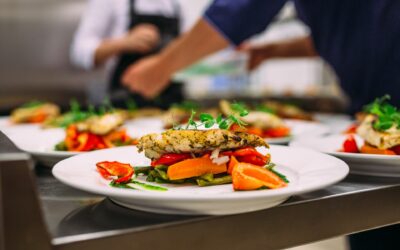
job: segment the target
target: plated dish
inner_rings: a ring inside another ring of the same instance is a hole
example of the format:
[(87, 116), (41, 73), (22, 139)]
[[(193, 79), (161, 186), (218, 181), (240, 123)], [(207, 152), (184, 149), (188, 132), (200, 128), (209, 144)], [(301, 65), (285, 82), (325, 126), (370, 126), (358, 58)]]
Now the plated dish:
[(48, 119), (58, 116), (60, 113), (60, 108), (56, 105), (52, 103), (47, 102), (35, 101), (31, 101), (13, 110), (10, 117), (11, 122), (15, 124), (32, 123), (42, 123)]
[[(337, 135), (330, 135), (322, 137), (316, 137), (308, 138), (304, 137), (296, 139), (288, 144), (292, 147), (310, 148), (339, 158), (349, 163), (350, 168), (350, 172), (357, 174), (373, 176), (392, 177), (400, 177), (400, 156), (396, 155), (365, 154), (359, 153), (350, 153), (342, 152), (341, 148), (343, 143), (347, 139), (347, 135), (343, 134), (339, 134)], [(357, 135), (353, 136), (359, 148), (364, 144), (364, 140)]]
[(400, 111), (395, 107), (389, 103), (389, 96), (384, 96), (386, 97), (376, 99), (373, 103), (366, 106), (363, 115), (355, 129), (354, 133), (355, 133), (364, 140), (363, 145), (358, 146), (353, 136), (349, 135), (343, 143), (342, 151), (346, 153), (376, 154), (387, 155), (400, 156)]
[(111, 181), (103, 178), (99, 173), (96, 166), (99, 162), (110, 161), (115, 161), (128, 164), (139, 170), (143, 166), (151, 166), (151, 160), (144, 153), (140, 153), (136, 147), (131, 146), (95, 151), (72, 157), (59, 162), (53, 169), (54, 176), (61, 181), (76, 188), (110, 197), (115, 202), (129, 208), (161, 213), (176, 214), (233, 214), (259, 210), (278, 205), (292, 195), (308, 192), (334, 184), (344, 178), (348, 172), (348, 167), (344, 162), (333, 157), (305, 149), (296, 149), (272, 145), (270, 149), (262, 148), (257, 148), (258, 152), (263, 155), (271, 154), (273, 160), (276, 165), (275, 169), (287, 177), (291, 182), (283, 188), (249, 191), (234, 191), (232, 184), (226, 184), (206, 186), (199, 186), (191, 183), (179, 184), (147, 182), (146, 176), (138, 175), (137, 181), (153, 186), (160, 187), (162, 189), (142, 189), (140, 184), (132, 187), (136, 189), (117, 188), (109, 185)]
[(65, 139), (55, 145), (55, 150), (60, 151), (68, 151), (83, 152), (119, 146), (134, 145), (137, 143), (136, 139), (130, 137), (127, 133), (126, 129), (121, 127), (125, 119), (124, 115), (119, 112), (111, 112), (101, 115), (94, 115), (83, 121), (71, 124), (66, 129), (66, 134)]

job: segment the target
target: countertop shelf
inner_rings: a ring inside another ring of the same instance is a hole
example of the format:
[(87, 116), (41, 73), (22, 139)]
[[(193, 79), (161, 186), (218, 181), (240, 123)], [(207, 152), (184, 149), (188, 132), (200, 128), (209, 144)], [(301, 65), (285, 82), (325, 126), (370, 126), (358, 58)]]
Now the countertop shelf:
[[(33, 171), (29, 167), (28, 157), (19, 151), (0, 133), (0, 203), (4, 211), (6, 239), (18, 239), (17, 245), (24, 246), (32, 243), (26, 238), (14, 234), (37, 234), (35, 242), (43, 241), (41, 247), (33, 247), (28, 249), (71, 249), (100, 250), (115, 247), (121, 249), (279, 249), (313, 242), (333, 237), (398, 223), (400, 219), (400, 179), (378, 178), (350, 175), (342, 181), (328, 188), (292, 197), (280, 206), (255, 212), (224, 216), (183, 216), (155, 214), (132, 210), (117, 205), (107, 198), (80, 191), (58, 182), (51, 174), (51, 169), (37, 165)], [(11, 178), (17, 174), (24, 185), (13, 182)], [(27, 249), (15, 247), (14, 249)]]

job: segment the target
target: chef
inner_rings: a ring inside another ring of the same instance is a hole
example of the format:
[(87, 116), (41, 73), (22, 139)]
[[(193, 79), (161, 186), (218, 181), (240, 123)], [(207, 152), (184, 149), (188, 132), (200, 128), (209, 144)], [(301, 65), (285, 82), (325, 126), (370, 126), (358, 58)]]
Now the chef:
[[(398, 69), (400, 62), (400, 1), (392, 0), (366, 0), (362, 1), (354, 0), (347, 1), (327, 0), (295, 0), (295, 4), (299, 17), (311, 30), (311, 43), (317, 54), (332, 65), (340, 80), (342, 87), (352, 100), (350, 112), (356, 112), (365, 104), (370, 102), (375, 98), (388, 93), (392, 96), (392, 102), (400, 107), (400, 73)], [(159, 54), (132, 66), (124, 76), (124, 83), (133, 90), (148, 96), (154, 96), (168, 85), (166, 80), (174, 72), (187, 66), (208, 54), (224, 48), (230, 45), (237, 46), (250, 37), (264, 30), (286, 2), (282, 0), (216, 0), (209, 7), (202, 18), (191, 31)], [(155, 76), (152, 72), (159, 72)], [(309, 46), (309, 42), (304, 45)]]
[(145, 99), (139, 94), (133, 94), (125, 90), (121, 84), (121, 76), (129, 65), (147, 56), (157, 52), (178, 36), (181, 27), (180, 16), (180, 7), (176, 0), (90, 0), (76, 33), (71, 48), (71, 60), (73, 64), (84, 69), (89, 70), (105, 65), (109, 73), (109, 87), (111, 100), (115, 106), (124, 106), (127, 99), (132, 98), (139, 107), (148, 106), (160, 106), (165, 108), (175, 102), (181, 102), (182, 98), (181, 84), (171, 84), (165, 88), (158, 98), (151, 100)]
[[(392, 101), (396, 106), (400, 106), (400, 14), (400, 0), (294, 0), (299, 17), (311, 30), (310, 38), (305, 38), (285, 44), (283, 49), (277, 50), (284, 56), (294, 52), (308, 55), (317, 54), (331, 65), (340, 79), (341, 85), (350, 98), (351, 102), (350, 112), (359, 111), (363, 105), (370, 102), (375, 98), (389, 93), (392, 97)], [(142, 61), (130, 67), (123, 77), (123, 83), (133, 91), (141, 93), (147, 97), (155, 96), (168, 85), (168, 79), (172, 73), (187, 66), (208, 54), (215, 52), (230, 45), (237, 46), (250, 37), (264, 30), (286, 2), (285, 0), (215, 0), (206, 11), (202, 19), (184, 36), (169, 46), (159, 54)], [(351, 249), (400, 249), (400, 224), (389, 227), (357, 234), (350, 237)], [(253, 67), (259, 63), (253, 57)]]

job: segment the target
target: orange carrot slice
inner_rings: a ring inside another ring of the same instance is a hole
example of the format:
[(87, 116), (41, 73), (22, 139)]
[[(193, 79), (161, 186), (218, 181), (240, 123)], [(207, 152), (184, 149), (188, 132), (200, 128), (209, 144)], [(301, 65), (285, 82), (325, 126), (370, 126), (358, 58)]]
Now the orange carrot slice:
[(234, 167), (239, 163), (235, 156), (232, 155), (229, 162), (228, 167), (228, 171), (227, 169), (228, 174), (231, 174), (233, 170)]
[(203, 158), (199, 158), (187, 159), (182, 161), (174, 164), (168, 167), (167, 174), (170, 180), (175, 180), (189, 178), (203, 175), (208, 173), (217, 174), (226, 172), (227, 168), (226, 164), (217, 165), (212, 162), (210, 158), (206, 158), (202, 157)]
[(232, 172), (232, 176), (233, 188), (236, 190), (255, 190), (260, 188), (265, 187), (273, 189), (279, 188), (287, 186), (285, 182), (274, 173), (262, 167), (247, 163), (238, 163), (234, 168)]
[(379, 149), (370, 145), (366, 144), (365, 144), (361, 147), (360, 152), (362, 153), (369, 154), (373, 154), (390, 155), (395, 155), (397, 154), (393, 151), (388, 149)]

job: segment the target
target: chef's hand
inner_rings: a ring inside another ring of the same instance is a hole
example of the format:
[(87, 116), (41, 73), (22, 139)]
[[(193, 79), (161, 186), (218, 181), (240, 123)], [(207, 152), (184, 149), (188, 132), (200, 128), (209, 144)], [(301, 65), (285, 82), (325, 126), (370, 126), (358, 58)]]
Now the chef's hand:
[(273, 57), (274, 57), (275, 51), (275, 45), (274, 44), (270, 44), (259, 46), (255, 46), (247, 44), (244, 44), (240, 46), (239, 50), (245, 52), (249, 53), (249, 58), (247, 66), (248, 70), (253, 70), (255, 69), (261, 64), (265, 61)]
[(145, 58), (130, 66), (124, 73), (122, 79), (122, 83), (132, 91), (140, 94), (149, 99), (153, 98), (161, 93), (168, 85), (170, 80), (171, 74), (166, 67), (166, 65), (162, 66), (160, 59), (161, 55), (153, 55)]
[(146, 53), (151, 51), (159, 45), (160, 41), (160, 35), (159, 31), (157, 27), (151, 24), (139, 24), (130, 30), (122, 39), (124, 50), (126, 52), (133, 52)]

